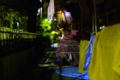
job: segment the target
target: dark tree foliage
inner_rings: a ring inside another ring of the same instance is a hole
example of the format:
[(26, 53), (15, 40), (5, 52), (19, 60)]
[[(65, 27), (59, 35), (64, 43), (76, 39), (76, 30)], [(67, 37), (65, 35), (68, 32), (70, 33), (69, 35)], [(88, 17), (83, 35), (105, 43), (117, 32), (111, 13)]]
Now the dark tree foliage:
[(36, 17), (38, 8), (42, 7), (43, 5), (44, 4), (39, 1), (41, 0), (7, 0), (5, 1), (0, 1), (0, 5), (3, 5), (6, 9), (7, 10), (11, 9), (20, 13), (20, 14), (28, 16), (28, 22), (27, 31), (30, 32), (34, 32), (35, 34), (36, 30)]
[(27, 28), (28, 32), (34, 32), (35, 34), (36, 30), (36, 17), (38, 16), (36, 16), (38, 8), (42, 7), (44, 5), (38, 0), (27, 0), (27, 5), (28, 19), (28, 27)]

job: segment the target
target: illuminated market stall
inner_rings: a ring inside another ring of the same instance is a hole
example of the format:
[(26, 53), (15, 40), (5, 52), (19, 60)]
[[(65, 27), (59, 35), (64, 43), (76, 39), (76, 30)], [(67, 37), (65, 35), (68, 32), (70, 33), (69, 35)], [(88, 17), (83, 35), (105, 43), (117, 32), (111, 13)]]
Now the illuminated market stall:
[[(64, 8), (60, 6), (56, 10), (56, 7), (53, 11), (54, 11), (54, 16), (52, 11), (52, 18), (51, 16), (48, 17), (49, 21), (53, 20), (54, 23), (56, 23), (56, 26), (54, 26), (54, 30), (58, 31), (58, 35), (57, 38), (59, 38), (61, 42), (59, 42), (60, 44), (55, 48), (57, 48), (56, 53), (57, 61), (60, 67), (64, 66), (65, 65), (70, 65), (65, 68), (62, 68), (63, 72), (59, 72), (61, 71), (59, 69), (55, 69), (57, 74), (64, 76), (70, 77), (87, 80), (91, 80), (89, 79), (95, 80), (99, 78), (99, 80), (105, 80), (109, 79), (110, 80), (110, 76), (112, 76), (112, 80), (119, 80), (119, 77), (112, 72), (115, 71), (115, 73), (119, 74), (120, 73), (116, 71), (119, 69), (117, 64), (113, 69), (111, 68), (107, 69), (108, 65), (110, 66), (114, 66), (114, 65), (106, 64), (108, 63), (106, 62), (111, 63), (107, 60), (110, 59), (110, 58), (115, 61), (119, 64), (119, 59), (117, 59), (117, 60), (111, 57), (112, 53), (108, 57), (108, 51), (109, 53), (108, 47), (113, 48), (115, 45), (115, 43), (111, 44), (113, 39), (114, 41), (115, 39), (115, 37), (111, 37), (112, 33), (111, 33), (108, 31), (110, 31), (114, 32), (115, 30), (117, 31), (119, 24), (116, 24), (112, 26), (110, 26), (110, 29), (107, 25), (108, 21), (105, 25), (105, 23), (101, 24), (101, 22), (103, 22), (101, 18), (101, 15), (97, 15), (96, 5), (96, 1), (95, 0), (93, 1), (94, 5), (94, 12), (92, 16), (92, 18), (90, 22), (92, 23), (91, 28), (92, 31), (88, 34), (90, 35), (87, 39), (84, 35), (84, 39), (83, 37), (82, 40), (76, 41), (78, 40), (72, 41), (69, 43), (69, 37), (66, 38), (64, 32), (63, 33), (64, 29), (66, 29), (72, 31), (75, 25), (74, 23), (74, 19), (71, 14), (72, 13), (68, 11)], [(85, 21), (81, 18), (81, 26), (79, 27), (82, 27), (80, 31), (82, 31), (84, 25), (82, 25), (84, 22)], [(65, 58), (68, 63), (66, 64), (64, 64), (63, 58)], [(118, 53), (114, 51), (116, 50), (119, 52), (119, 50), (115, 49), (115, 50), (112, 51), (115, 52), (118, 56)], [(108, 35), (110, 40), (111, 38), (112, 40), (108, 41), (107, 38)], [(102, 53), (106, 54), (107, 55), (105, 58)], [(110, 18), (106, 17), (106, 21), (110, 20), (108, 19)], [(119, 38), (116, 36), (118, 40), (117, 40), (119, 44)], [(117, 35), (120, 33), (116, 32), (115, 35)], [(77, 61), (77, 64), (73, 64), (75, 60), (76, 63)], [(108, 75), (108, 74), (110, 70), (111, 75)], [(103, 15), (108, 16), (108, 14), (103, 14)], [(106, 50), (102, 47), (106, 47), (107, 48)], [(103, 43), (107, 43), (107, 40), (109, 44), (105, 44)], [(98, 58), (99, 55), (102, 58)], [(51, 11), (47, 11), (50, 12), (53, 10), (51, 8)], [(80, 37), (82, 36), (78, 35), (80, 39)], [(96, 73), (100, 73), (100, 78), (99, 75), (99, 74)], [(107, 33), (107, 31), (109, 32), (110, 34)], [(102, 73), (103, 72), (104, 75), (102, 75)], [(100, 20), (99, 21), (99, 22), (96, 21)], [(105, 67), (103, 66), (104, 64), (105, 66)], [(103, 58), (104, 60), (101, 59)], [(102, 72), (101, 71), (99, 70), (102, 70)], [(114, 11), (116, 11), (115, 9)], [(85, 33), (83, 34), (85, 35)], [(112, 46), (113, 44), (114, 46)], [(105, 59), (105, 63), (104, 61)], [(114, 62), (112, 63), (114, 64)], [(116, 27), (113, 27), (114, 26)], [(60, 33), (62, 34), (59, 34)], [(96, 52), (97, 51), (99, 52)], [(100, 64), (102, 65), (99, 65)]]

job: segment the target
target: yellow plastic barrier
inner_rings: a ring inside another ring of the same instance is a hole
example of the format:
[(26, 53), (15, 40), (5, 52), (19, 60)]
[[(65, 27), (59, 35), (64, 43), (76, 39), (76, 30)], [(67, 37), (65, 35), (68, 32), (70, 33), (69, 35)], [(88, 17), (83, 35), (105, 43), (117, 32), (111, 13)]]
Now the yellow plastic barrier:
[(84, 66), (84, 62), (86, 54), (87, 49), (89, 42), (90, 41), (85, 40), (81, 40), (80, 43), (79, 56), (80, 60), (79, 58), (79, 68), (78, 69), (79, 73), (82, 73), (86, 71), (83, 70)]
[(89, 77), (90, 75), (91, 80), (120, 80), (120, 24), (116, 24), (111, 26), (106, 27), (97, 35), (96, 35), (93, 47), (93, 51), (91, 60), (90, 65), (88, 71)]

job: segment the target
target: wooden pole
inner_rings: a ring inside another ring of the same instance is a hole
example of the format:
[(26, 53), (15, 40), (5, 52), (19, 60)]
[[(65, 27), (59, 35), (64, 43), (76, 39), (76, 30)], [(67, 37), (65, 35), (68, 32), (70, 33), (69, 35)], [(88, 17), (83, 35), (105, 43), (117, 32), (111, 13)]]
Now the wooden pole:
[(97, 20), (96, 7), (96, 0), (94, 0), (94, 20), (95, 28), (95, 32), (97, 32)]
[(81, 12), (81, 16), (80, 20), (81, 26), (80, 24), (81, 28), (81, 35), (83, 39), (83, 34), (84, 36), (83, 31), (83, 16), (82, 12), (83, 14), (82, 9), (80, 3), (80, 1), (78, 0), (77, 1), (79, 5), (79, 8)]
[(93, 22), (95, 22), (94, 18), (94, 14), (92, 14), (92, 32), (96, 32), (95, 31), (94, 27), (95, 29), (95, 23)]
[(13, 16), (12, 8), (10, 11), (10, 28), (13, 29), (13, 27), (12, 23), (13, 19), (12, 14)]
[(81, 33), (83, 39), (83, 34), (84, 36), (83, 31), (83, 19), (81, 14), (81, 21), (80, 19), (81, 23)]
[(108, 12), (106, 12), (106, 23), (108, 23)]

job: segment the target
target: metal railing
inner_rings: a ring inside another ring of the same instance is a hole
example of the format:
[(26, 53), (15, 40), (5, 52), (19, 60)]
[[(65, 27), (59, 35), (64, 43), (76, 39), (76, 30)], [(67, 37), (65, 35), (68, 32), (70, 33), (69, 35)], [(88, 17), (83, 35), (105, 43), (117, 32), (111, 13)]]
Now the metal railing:
[(39, 37), (42, 37), (38, 34), (33, 33), (25, 32), (18, 30), (14, 30), (8, 29), (8, 30), (2, 27), (0, 29), (0, 56), (3, 56), (14, 53), (18, 51), (20, 51), (28, 48), (33, 47), (40, 44), (41, 42), (41, 38)]

